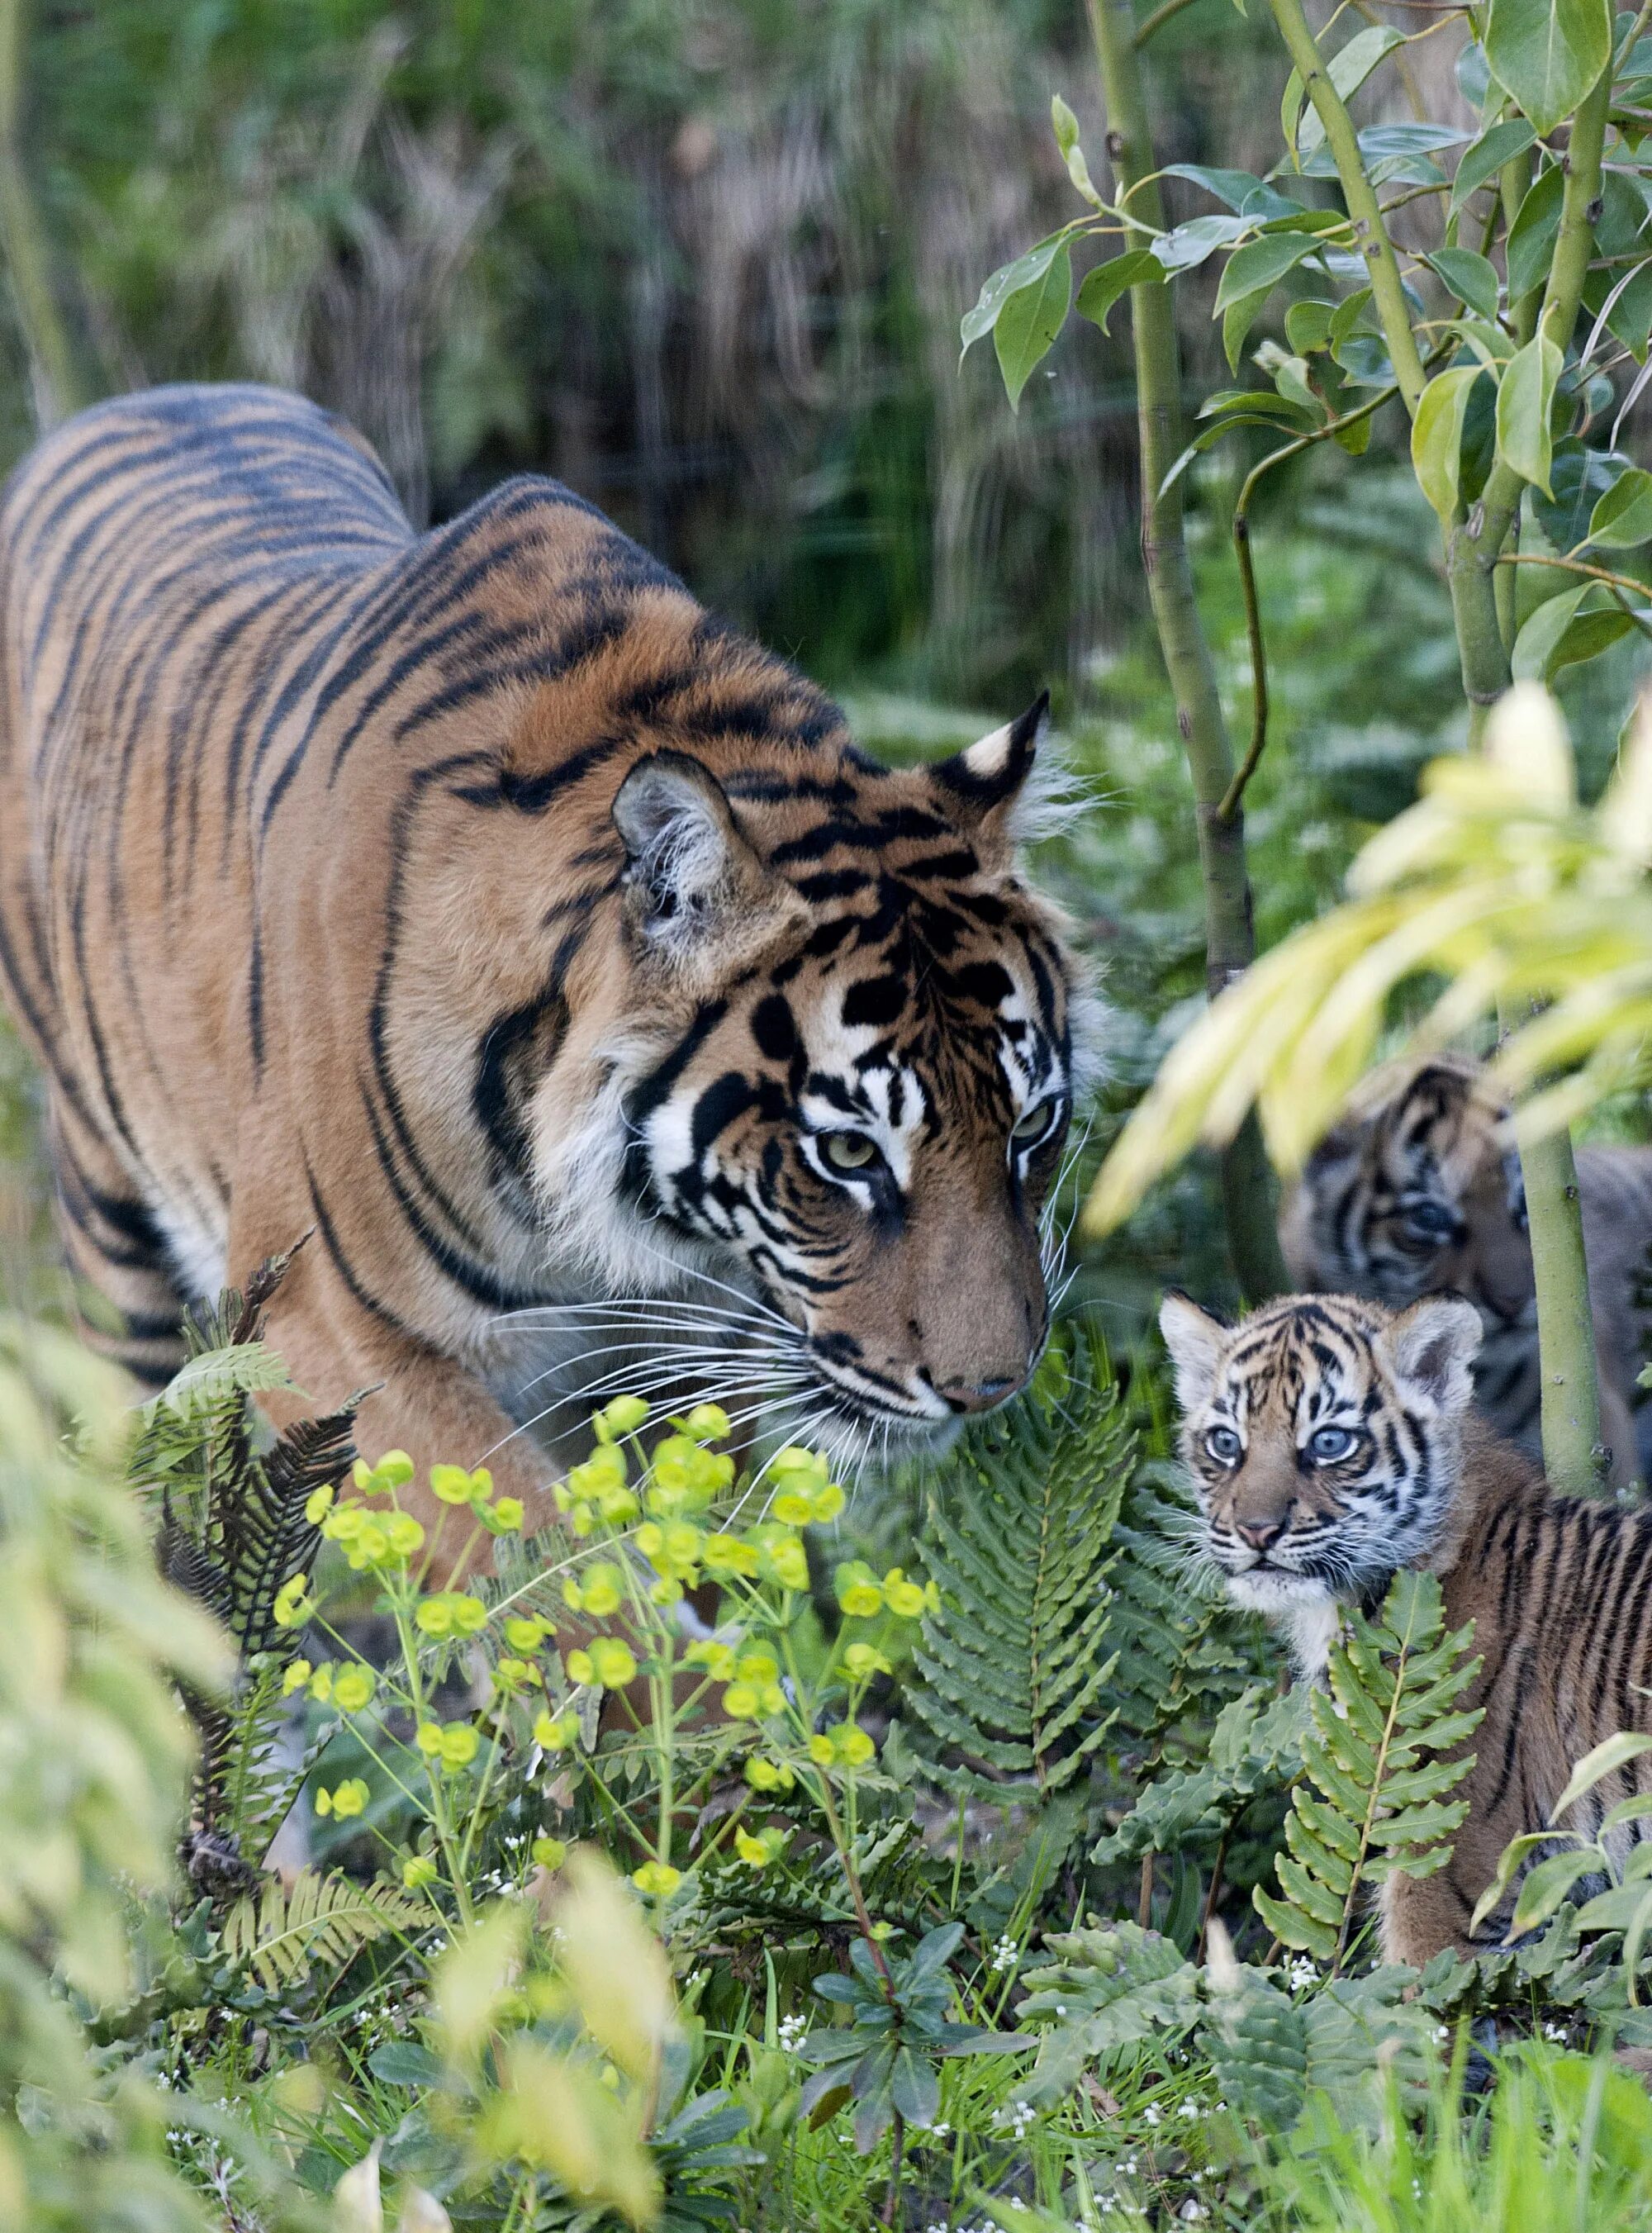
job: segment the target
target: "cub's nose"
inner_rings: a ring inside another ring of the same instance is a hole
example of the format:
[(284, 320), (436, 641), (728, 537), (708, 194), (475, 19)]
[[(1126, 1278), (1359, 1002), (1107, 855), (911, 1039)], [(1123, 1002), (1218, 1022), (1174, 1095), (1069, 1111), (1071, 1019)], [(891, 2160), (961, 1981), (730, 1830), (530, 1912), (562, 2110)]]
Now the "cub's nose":
[(936, 1390), (953, 1411), (959, 1414), (975, 1414), (987, 1411), (1009, 1398), (1023, 1383), (1024, 1376), (987, 1378), (979, 1382), (954, 1380), (936, 1383)]
[(1264, 1553), (1286, 1532), (1287, 1519), (1282, 1516), (1252, 1521), (1234, 1521), (1234, 1532), (1247, 1546)]

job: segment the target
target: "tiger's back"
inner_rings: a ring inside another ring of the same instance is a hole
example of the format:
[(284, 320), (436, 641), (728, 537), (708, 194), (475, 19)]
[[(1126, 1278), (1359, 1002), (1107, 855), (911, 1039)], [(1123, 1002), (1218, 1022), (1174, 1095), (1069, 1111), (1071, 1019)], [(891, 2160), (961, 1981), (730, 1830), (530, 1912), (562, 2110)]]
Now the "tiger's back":
[(1002, 1398), (1029, 1370), (1045, 1320), (1036, 1218), (1067, 1127), (1078, 983), (1055, 914), (1018, 875), (1015, 814), (1036, 757), (1040, 709), (934, 768), (888, 771), (856, 750), (838, 710), (803, 677), (706, 612), (671, 573), (559, 483), (518, 478), (442, 528), (414, 537), (376, 459), (347, 427), (296, 397), (250, 387), (163, 389), (110, 401), (57, 430), (13, 478), (0, 522), (0, 975), (48, 1077), (57, 1184), (71, 1260), (119, 1320), (111, 1344), (150, 1385), (173, 1369), (181, 1305), (313, 1232), (272, 1312), (272, 1334), (313, 1394), (373, 1383), (367, 1431), (471, 1462), (511, 1438), (491, 1345), (503, 1320), (577, 1296), (726, 1295), (820, 1416), (923, 1424)]
[[(1577, 1760), (1616, 1730), (1652, 1730), (1652, 1513), (1552, 1495), (1539, 1472), (1471, 1410), (1469, 1369), (1480, 1338), (1473, 1312), (1458, 1299), (1426, 1299), (1397, 1314), (1351, 1296), (1295, 1296), (1265, 1305), (1236, 1328), (1225, 1327), (1180, 1297), (1167, 1301), (1162, 1323), (1176, 1363), (1184, 1458), (1199, 1494), (1209, 1553), (1237, 1602), (1259, 1608), (1292, 1633), (1308, 1670), (1334, 1627), (1336, 1605), (1379, 1600), (1395, 1569), (1408, 1565), (1437, 1573), (1449, 1626), (1472, 1622), (1480, 1669), (1460, 1705), (1485, 1717), (1466, 1745), (1475, 1762), (1454, 1795), (1469, 1811), (1445, 1868), (1419, 1880), (1396, 1875), (1384, 1885), (1380, 1924), (1386, 1958), (1422, 1964), (1447, 1945), (1468, 1946), (1473, 1914), (1512, 1838), (1545, 1827)], [(1611, 1805), (1652, 1787), (1652, 1766), (1637, 1758), (1601, 1781), (1567, 1817), (1567, 1826), (1593, 1836)], [(1482, 1944), (1506, 1928), (1509, 1904), (1481, 1928)], [(1625, 1850), (1636, 1827), (1612, 1833)]]

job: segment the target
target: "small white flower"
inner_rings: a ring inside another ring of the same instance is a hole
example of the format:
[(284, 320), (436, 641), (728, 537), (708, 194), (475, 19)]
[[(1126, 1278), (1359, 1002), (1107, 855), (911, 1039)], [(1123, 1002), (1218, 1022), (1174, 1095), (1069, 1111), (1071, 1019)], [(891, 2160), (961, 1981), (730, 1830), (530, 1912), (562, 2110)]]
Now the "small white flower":
[(1144, 2122), (1151, 2127), (1159, 2126), (1162, 2118), (1162, 2112), (1155, 2102), (1148, 2102), (1143, 2108), (1142, 2114)]
[(1565, 2027), (1545, 2021), (1542, 2028), (1544, 2038), (1552, 2042), (1564, 2043), (1569, 2036)]
[(1449, 2028), (1441, 2024), (1434, 2029), (1432, 2036), (1436, 2044), (1444, 2045), (1449, 2039)]
[(1202, 2117), (1205, 2113), (1200, 2104), (1193, 2100), (1184, 2100), (1179, 2106), (1178, 2113), (1185, 2119), (1197, 2119)]
[(791, 2015), (782, 2019), (777, 2026), (777, 2044), (781, 2050), (790, 2053), (796, 2051), (807, 2030), (807, 2019), (800, 2015)]
[(1019, 1949), (1017, 1940), (1006, 1934), (1001, 1936), (994, 1945), (991, 1965), (992, 1971), (1001, 1973), (1014, 1968), (1019, 1957)]
[(940, 2119), (929, 2128), (932, 2138), (939, 2139), (950, 2134), (953, 2129), (949, 2122)]
[(1183, 2222), (1197, 2222), (1204, 2219), (1208, 2214), (1206, 2209), (1197, 2201), (1190, 2197), (1184, 2203), (1178, 2214), (1180, 2220)]
[(1057, 2015), (1064, 2017), (1069, 2013), (1065, 2004), (1057, 2003), (1055, 2011)]

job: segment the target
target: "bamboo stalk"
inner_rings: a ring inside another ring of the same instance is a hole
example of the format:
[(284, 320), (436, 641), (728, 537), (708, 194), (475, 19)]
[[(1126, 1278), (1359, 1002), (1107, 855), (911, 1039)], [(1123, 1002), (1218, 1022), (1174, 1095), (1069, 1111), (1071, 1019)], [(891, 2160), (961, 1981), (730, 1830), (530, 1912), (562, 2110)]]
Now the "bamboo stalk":
[(26, 39), (25, 0), (0, 0), (0, 243), (8, 267), (15, 309), (28, 355), (36, 420), (42, 432), (75, 410), (87, 400), (81, 387), (68, 332), (53, 294), (44, 234), (20, 151), (20, 120)]
[[(1233, 758), (1209, 648), (1197, 607), (1183, 524), (1183, 484), (1163, 485), (1183, 446), (1180, 354), (1169, 287), (1135, 287), (1130, 295), (1140, 433), (1143, 560), (1152, 608), (1192, 780), (1206, 915), (1207, 989), (1213, 997), (1248, 967), (1255, 954), (1252, 902), (1246, 863), (1242, 812), (1221, 813), (1234, 776)], [(1107, 146), (1117, 181), (1115, 199), (1155, 230), (1164, 228), (1130, 0), (1090, 0), (1090, 14), (1109, 123)], [(1258, 1124), (1252, 1115), (1220, 1157), (1220, 1182), (1231, 1253), (1240, 1292), (1252, 1305), (1281, 1291), (1287, 1282), (1275, 1230), (1274, 1186)]]

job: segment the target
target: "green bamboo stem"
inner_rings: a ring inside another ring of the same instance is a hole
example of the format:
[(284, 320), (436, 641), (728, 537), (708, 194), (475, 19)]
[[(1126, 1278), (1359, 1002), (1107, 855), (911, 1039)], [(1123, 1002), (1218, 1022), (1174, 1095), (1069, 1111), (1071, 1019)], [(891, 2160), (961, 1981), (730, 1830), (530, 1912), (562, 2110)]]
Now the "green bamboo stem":
[(26, 34), (25, 0), (0, 0), (0, 243), (8, 267), (15, 309), (29, 359), (36, 420), (42, 432), (85, 402), (68, 333), (52, 291), (44, 236), (20, 151), (20, 127)]
[(1397, 258), (1386, 228), (1376, 192), (1364, 170), (1354, 124), (1326, 69), (1299, 0), (1272, 0), (1273, 16), (1305, 90), (1324, 130), (1372, 287), (1374, 303), (1387, 339), (1397, 382), (1408, 413), (1414, 417), (1427, 379), (1409, 318)]
[[(1254, 927), (1241, 813), (1221, 814), (1235, 770), (1212, 658), (1199, 613), (1184, 531), (1182, 482), (1164, 483), (1183, 446), (1180, 354), (1170, 288), (1160, 284), (1130, 290), (1139, 419), (1142, 507), (1141, 547), (1149, 596), (1192, 780), (1206, 915), (1207, 988), (1213, 998), (1255, 959)], [(1109, 123), (1107, 146), (1117, 182), (1115, 198), (1155, 230), (1165, 226), (1129, 0), (1090, 0), (1090, 14)], [(1242, 1294), (1252, 1304), (1282, 1290), (1287, 1282), (1275, 1230), (1274, 1187), (1259, 1128), (1251, 1116), (1220, 1157), (1221, 1191), (1234, 1270)]]

